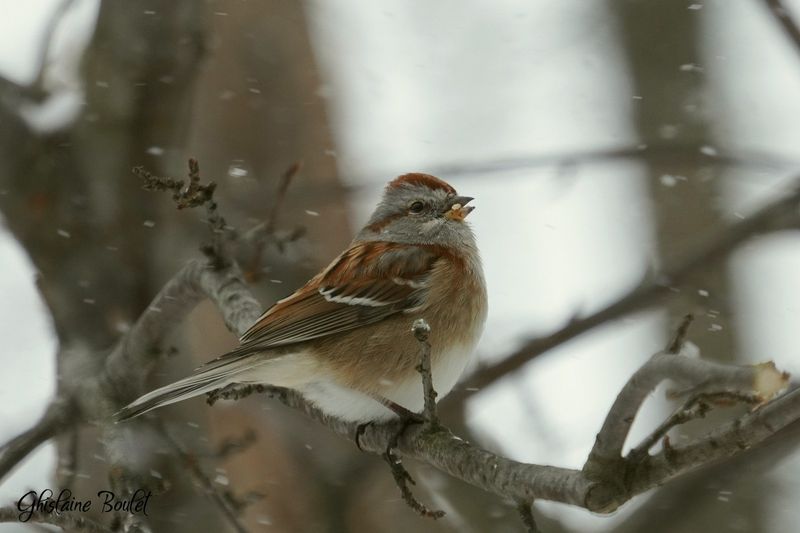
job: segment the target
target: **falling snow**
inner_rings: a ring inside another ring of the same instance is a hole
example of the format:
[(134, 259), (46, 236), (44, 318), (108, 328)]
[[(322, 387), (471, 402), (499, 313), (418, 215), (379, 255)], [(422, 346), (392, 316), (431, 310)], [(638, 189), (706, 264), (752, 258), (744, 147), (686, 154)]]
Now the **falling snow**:
[(240, 178), (248, 176), (249, 173), (248, 170), (237, 165), (231, 165), (228, 170), (228, 176), (235, 178)]
[(667, 187), (672, 187), (676, 185), (677, 183), (677, 179), (676, 177), (671, 175), (666, 174), (661, 176), (660, 180), (661, 184)]
[(716, 156), (718, 155), (718, 151), (713, 147), (708, 145), (704, 145), (704, 146), (700, 148), (700, 152), (705, 155), (710, 156)]

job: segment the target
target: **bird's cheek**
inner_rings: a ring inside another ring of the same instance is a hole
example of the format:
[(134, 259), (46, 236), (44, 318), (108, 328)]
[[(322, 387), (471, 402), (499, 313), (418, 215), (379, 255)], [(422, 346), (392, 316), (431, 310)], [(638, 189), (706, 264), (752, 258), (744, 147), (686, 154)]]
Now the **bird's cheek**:
[(438, 218), (423, 222), (420, 226), (420, 234), (425, 235), (432, 235), (436, 233), (440, 230), (444, 220)]

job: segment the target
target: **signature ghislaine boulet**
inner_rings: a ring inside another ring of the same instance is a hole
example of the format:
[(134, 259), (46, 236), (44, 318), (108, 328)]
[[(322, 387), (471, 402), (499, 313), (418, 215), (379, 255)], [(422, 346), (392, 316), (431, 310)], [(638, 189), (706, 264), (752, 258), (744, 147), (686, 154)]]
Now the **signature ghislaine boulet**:
[[(54, 492), (50, 489), (45, 489), (40, 492), (31, 490), (23, 495), (17, 502), (17, 508), (20, 512), (19, 517), (20, 522), (27, 522), (35, 513), (52, 514), (60, 514), (69, 512), (86, 513), (93, 509), (94, 500), (90, 499), (82, 500), (75, 498), (69, 489), (62, 489), (54, 499)], [(100, 505), (98, 510), (102, 513), (115, 512), (126, 512), (148, 516), (147, 507), (152, 492), (139, 489), (127, 498), (118, 498), (112, 491), (102, 490), (97, 493), (97, 501)]]

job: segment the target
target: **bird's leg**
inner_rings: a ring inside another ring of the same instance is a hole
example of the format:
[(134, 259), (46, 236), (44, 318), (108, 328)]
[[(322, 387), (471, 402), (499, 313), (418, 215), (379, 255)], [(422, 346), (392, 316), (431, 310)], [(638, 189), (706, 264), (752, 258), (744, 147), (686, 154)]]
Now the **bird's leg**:
[(401, 426), (399, 430), (387, 447), (387, 454), (395, 447), (397, 442), (410, 425), (415, 424), (423, 424), (429, 421), (422, 415), (411, 411), (399, 404), (381, 395), (373, 394), (372, 397), (386, 407), (394, 412), (400, 418)]
[(395, 413), (402, 420), (408, 422), (407, 425), (411, 423), (423, 423), (426, 421), (425, 417), (418, 413), (416, 413), (389, 399), (377, 394), (373, 394), (372, 397), (377, 401)]
[[(413, 412), (391, 400), (379, 395), (374, 394), (370, 396), (399, 416), (401, 424), (400, 429), (390, 438), (382, 457), (389, 466), (393, 477), (401, 493), (403, 500), (413, 509), (422, 516), (436, 519), (442, 517), (445, 513), (440, 510), (430, 509), (420, 502), (413, 494), (409, 486), (416, 484), (414, 480), (404, 466), (400, 458), (394, 451), (400, 438), (408, 427), (412, 424), (425, 423), (429, 422), (424, 416)], [(374, 420), (357, 425), (355, 437), (355, 442), (360, 451), (364, 451), (360, 443), (360, 439), (367, 427), (374, 424)]]
[[(396, 443), (408, 427), (413, 424), (421, 424), (427, 422), (426, 418), (420, 414), (416, 413), (385, 397), (377, 394), (370, 394), (371, 397), (393, 412), (400, 418), (402, 425), (400, 429), (392, 440), (387, 448), (387, 454), (394, 447), (392, 443)], [(368, 427), (373, 424), (373, 420), (358, 425), (356, 430), (355, 439), (355, 444), (360, 451), (364, 451), (360, 444), (360, 438)]]

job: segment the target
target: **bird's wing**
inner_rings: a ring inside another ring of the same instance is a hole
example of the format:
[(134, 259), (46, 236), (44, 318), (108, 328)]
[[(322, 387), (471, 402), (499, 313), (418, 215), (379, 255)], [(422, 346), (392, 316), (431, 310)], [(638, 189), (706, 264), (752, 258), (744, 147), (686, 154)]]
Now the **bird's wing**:
[(332, 262), (329, 266), (300, 289), (268, 309), (240, 339), (240, 347), (204, 365), (204, 369), (228, 363), (234, 358), (280, 346), (284, 346), (351, 330), (380, 321), (398, 313), (418, 308), (424, 305), (429, 286), (430, 275), (441, 254), (436, 248), (380, 242), (355, 243)]

